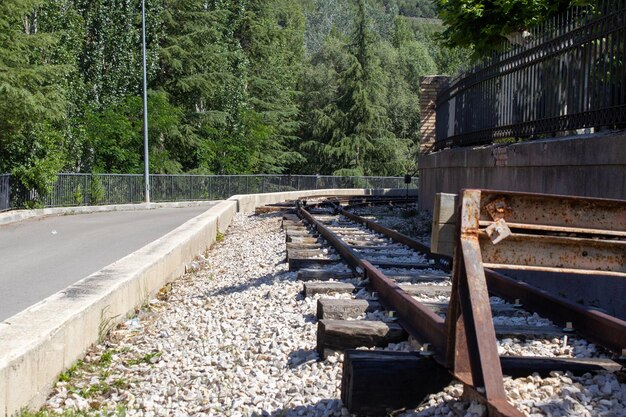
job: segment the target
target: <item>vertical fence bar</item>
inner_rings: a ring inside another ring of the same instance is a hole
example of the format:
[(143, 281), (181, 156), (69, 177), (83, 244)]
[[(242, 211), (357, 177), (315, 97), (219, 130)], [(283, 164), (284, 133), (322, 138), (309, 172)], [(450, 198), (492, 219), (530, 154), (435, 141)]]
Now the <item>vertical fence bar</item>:
[(8, 210), (11, 208), (10, 203), (11, 189), (10, 178), (10, 174), (2, 174), (0, 177), (0, 212)]
[(550, 18), (536, 28), (531, 29), (533, 38), (498, 55), (493, 56), (455, 80), (439, 93), (437, 100), (437, 139), (433, 149), (437, 150), (450, 146), (465, 146), (491, 143), (496, 138), (546, 134), (590, 127), (621, 126), (626, 123), (626, 76), (624, 58), (626, 54), (626, 9), (623, 0), (596, 0), (590, 4), (569, 9)]
[[(196, 200), (223, 198), (242, 191), (244, 180), (247, 193), (254, 192), (272, 192), (289, 190), (310, 190), (324, 188), (370, 188), (391, 186), (395, 184), (397, 188), (402, 188), (403, 177), (344, 177), (312, 175), (308, 176), (274, 175), (270, 176), (262, 174), (258, 176), (244, 175), (235, 176), (193, 175), (170, 175), (150, 174), (151, 193), (153, 202), (165, 201)], [(60, 173), (49, 195), (39, 195), (33, 190), (16, 189), (16, 208), (26, 206), (37, 199), (43, 203), (45, 207), (52, 207), (82, 204), (125, 204), (143, 201), (143, 177), (139, 174), (97, 174), (104, 195), (95, 202), (93, 194), (95, 177), (91, 174)], [(0, 211), (10, 209), (12, 189), (9, 185), (10, 175), (0, 174)], [(196, 195), (193, 188), (199, 184), (203, 184), (203, 191)], [(80, 200), (76, 198), (79, 187), (83, 188)], [(233, 180), (237, 181), (237, 189), (234, 190)], [(251, 176), (254, 181), (253, 187), (250, 183)]]

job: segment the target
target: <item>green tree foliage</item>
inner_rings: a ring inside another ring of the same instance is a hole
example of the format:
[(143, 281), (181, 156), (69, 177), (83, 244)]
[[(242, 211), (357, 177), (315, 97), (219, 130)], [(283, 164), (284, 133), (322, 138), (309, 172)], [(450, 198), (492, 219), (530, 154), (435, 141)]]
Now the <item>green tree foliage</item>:
[(38, 31), (38, 7), (42, 2), (33, 0), (17, 0), (0, 3), (0, 172), (11, 172), (27, 189), (34, 189), (40, 193), (45, 193), (58, 170), (64, 166), (64, 138), (62, 134), (65, 116), (67, 111), (66, 80), (68, 69), (58, 58), (59, 33)]
[(184, 171), (203, 172), (207, 173), (229, 171), (229, 166), (222, 167), (215, 164), (218, 153), (215, 144), (221, 141), (223, 145), (222, 161), (231, 159), (233, 148), (226, 149), (240, 127), (240, 116), (244, 107), (246, 59), (234, 37), (236, 27), (240, 26), (244, 8), (237, 4), (224, 6), (222, 2), (213, 2), (181, 0), (169, 0), (165, 6), (163, 17), (165, 35), (161, 43), (160, 52), (162, 63), (156, 84), (168, 93), (173, 104), (181, 109), (180, 142), (170, 150)]
[(473, 48), (477, 57), (488, 55), (502, 45), (504, 40), (512, 37), (519, 38), (525, 31), (549, 17), (573, 5), (585, 3), (584, 0), (516, 0), (499, 1), (475, 0), (436, 0), (440, 17), (448, 27), (444, 33), (445, 38), (450, 45)]
[(302, 69), (304, 54), (304, 16), (301, 5), (291, 0), (252, 0), (248, 6), (248, 11), (241, 35), (241, 44), (250, 63), (248, 71), (248, 106), (245, 120), (247, 134), (252, 140), (258, 156), (251, 167), (251, 171), (273, 173), (283, 172), (289, 165), (303, 162), (302, 156), (295, 150), (297, 143), (296, 133), (299, 127), (297, 99), (297, 82)]
[(303, 147), (309, 161), (316, 161), (305, 167), (326, 173), (361, 175), (398, 175), (406, 172), (412, 166), (412, 149), (416, 143), (419, 122), (418, 97), (420, 76), (436, 72), (436, 68), (424, 45), (416, 41), (410, 29), (399, 17), (389, 30), (391, 40), (382, 39), (371, 29), (376, 26), (367, 18), (365, 3), (359, 0), (355, 12), (356, 16), (354, 33), (348, 38), (338, 35), (328, 37), (320, 51), (312, 56), (310, 66), (303, 76), (303, 110), (305, 126), (301, 134), (305, 140)]
[[(90, 150), (90, 165), (96, 172), (121, 173), (143, 173), (143, 105), (141, 96), (127, 96), (124, 100), (106, 107), (102, 110), (87, 113), (85, 119), (86, 143), (86, 149)], [(180, 134), (179, 130), (180, 114), (179, 110), (170, 104), (165, 93), (161, 92), (150, 92), (148, 103), (150, 146), (151, 172), (158, 173), (181, 173), (181, 167), (170, 155), (170, 150), (176, 147)]]
[(397, 0), (396, 2), (399, 9), (400, 14), (404, 16), (423, 18), (435, 18), (437, 15), (437, 11), (436, 6), (433, 1), (427, 0)]
[[(147, 22), (150, 170), (155, 173), (281, 173), (401, 174), (412, 168), (419, 124), (419, 77), (435, 73), (453, 73), (468, 56), (461, 51), (442, 47), (436, 39), (444, 26), (432, 17), (432, 0), (146, 0)], [(133, 173), (143, 172), (141, 37), (141, 1), (135, 0), (14, 0), (0, 4), (0, 171), (12, 172), (27, 190), (43, 195), (58, 171)], [(83, 189), (78, 197), (89, 195), (90, 190)]]

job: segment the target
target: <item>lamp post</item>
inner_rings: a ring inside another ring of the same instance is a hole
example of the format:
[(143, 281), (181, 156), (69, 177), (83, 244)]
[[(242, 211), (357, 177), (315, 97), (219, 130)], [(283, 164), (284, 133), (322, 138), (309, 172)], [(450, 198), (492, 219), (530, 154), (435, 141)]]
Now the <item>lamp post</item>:
[(145, 12), (145, 0), (142, 0), (141, 7), (142, 5), (142, 60), (143, 82), (143, 119), (144, 141), (144, 188), (145, 202), (150, 203), (150, 190), (149, 167), (149, 155), (148, 132), (148, 120), (147, 97), (147, 81), (146, 58), (146, 45)]

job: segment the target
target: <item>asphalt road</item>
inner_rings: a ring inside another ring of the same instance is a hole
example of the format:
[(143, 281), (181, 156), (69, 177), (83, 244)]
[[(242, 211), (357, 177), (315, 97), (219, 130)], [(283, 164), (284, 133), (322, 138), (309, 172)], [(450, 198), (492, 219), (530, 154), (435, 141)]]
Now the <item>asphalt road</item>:
[(122, 211), (49, 217), (29, 220), (0, 227), (0, 322), (30, 306), (131, 253), (162, 236), (192, 218), (209, 209), (209, 205), (180, 208), (161, 208), (152, 210)]

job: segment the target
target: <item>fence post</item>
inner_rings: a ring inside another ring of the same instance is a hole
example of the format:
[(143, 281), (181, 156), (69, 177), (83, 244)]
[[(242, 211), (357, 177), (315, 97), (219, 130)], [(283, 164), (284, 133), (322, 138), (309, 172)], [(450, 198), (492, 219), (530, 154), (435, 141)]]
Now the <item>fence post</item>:
[[(82, 180), (83, 186), (83, 201), (82, 205), (86, 205), (91, 202), (91, 187), (87, 189), (87, 177), (88, 176), (84, 175), (82, 176), (83, 182)], [(93, 177), (92, 179), (90, 174), (90, 178), (93, 182)], [(57, 174), (57, 182), (59, 176)], [(88, 199), (88, 195), (89, 193), (89, 197)]]
[[(433, 149), (436, 139), (436, 102), (438, 93), (449, 81), (451, 77), (441, 76), (426, 76), (420, 78), (420, 155), (424, 155), (428, 153)], [(440, 120), (439, 123), (447, 123), (450, 121)]]

